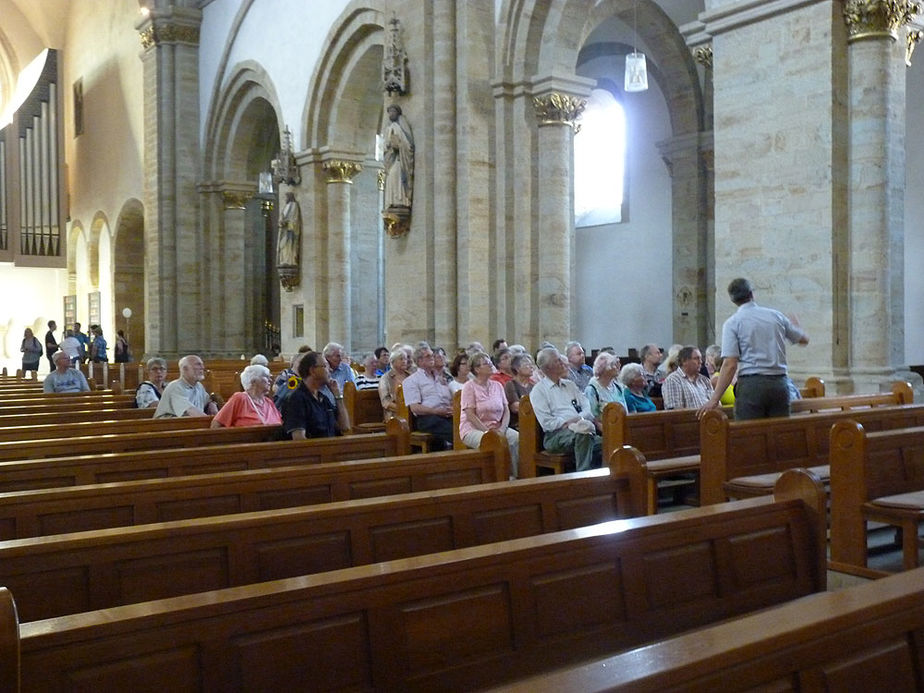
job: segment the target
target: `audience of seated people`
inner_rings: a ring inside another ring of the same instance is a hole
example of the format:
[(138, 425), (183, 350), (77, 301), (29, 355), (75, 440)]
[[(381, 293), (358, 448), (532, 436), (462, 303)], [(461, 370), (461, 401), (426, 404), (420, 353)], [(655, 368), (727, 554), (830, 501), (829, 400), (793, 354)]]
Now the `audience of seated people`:
[(568, 365), (556, 348), (543, 348), (537, 356), (537, 365), (544, 376), (533, 388), (530, 394), (530, 400), (538, 422), (544, 433), (543, 444), (546, 450), (557, 453), (573, 453), (577, 471), (600, 467), (602, 462), (602, 438), (593, 418), (587, 398), (574, 382), (566, 378)]
[(510, 478), (516, 478), (518, 469), (518, 459), (519, 437), (517, 431), (509, 427), (510, 413), (502, 384), (491, 377), (493, 368), (491, 360), (486, 353), (476, 353), (471, 358), (471, 367), (474, 377), (465, 383), (461, 391), (461, 404), (460, 435), (463, 443), (470, 448), (478, 448), (482, 438), (487, 431), (493, 430), (506, 437), (510, 451), (511, 463)]
[(678, 368), (666, 377), (662, 386), (662, 393), (665, 409), (698, 409), (707, 403), (712, 395), (714, 389), (709, 379), (700, 372), (702, 365), (702, 358), (700, 350), (694, 346), (683, 346), (678, 353)]
[(281, 416), (270, 395), (271, 373), (266, 365), (255, 364), (245, 367), (239, 376), (244, 392), (235, 392), (225, 403), (211, 422), (211, 428), (262, 425), (280, 425)]
[(47, 393), (62, 393), (85, 392), (90, 390), (88, 383), (82, 372), (71, 366), (71, 360), (69, 355), (63, 351), (56, 351), (51, 358), (56, 368), (44, 378), (43, 391)]

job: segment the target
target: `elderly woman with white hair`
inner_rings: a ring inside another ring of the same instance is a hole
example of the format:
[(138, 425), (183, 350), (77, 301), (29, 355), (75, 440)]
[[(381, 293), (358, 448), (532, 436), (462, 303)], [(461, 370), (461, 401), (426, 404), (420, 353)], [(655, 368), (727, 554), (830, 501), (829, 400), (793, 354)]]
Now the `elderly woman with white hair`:
[(593, 375), (584, 391), (590, 405), (590, 410), (596, 423), (602, 422), (602, 412), (604, 407), (611, 402), (617, 402), (626, 408), (626, 402), (622, 389), (616, 379), (621, 367), (620, 359), (614, 354), (607, 351), (601, 351), (594, 360), (593, 369)]
[(281, 425), (281, 416), (270, 395), (271, 373), (265, 365), (255, 364), (247, 367), (241, 372), (240, 379), (245, 391), (234, 393), (228, 400), (211, 422), (211, 428), (262, 425)]
[(623, 393), (628, 412), (647, 412), (656, 410), (656, 406), (646, 393), (647, 380), (643, 366), (637, 363), (628, 363), (621, 369), (618, 378), (624, 389)]

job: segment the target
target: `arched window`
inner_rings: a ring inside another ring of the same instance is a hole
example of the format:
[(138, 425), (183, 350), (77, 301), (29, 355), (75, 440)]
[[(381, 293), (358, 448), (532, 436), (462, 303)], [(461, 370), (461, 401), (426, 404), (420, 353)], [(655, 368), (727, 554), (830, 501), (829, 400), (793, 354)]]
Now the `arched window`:
[(619, 223), (625, 218), (624, 209), (626, 142), (626, 123), (623, 107), (610, 91), (598, 88), (593, 90), (580, 121), (580, 130), (574, 137), (574, 208), (576, 228)]

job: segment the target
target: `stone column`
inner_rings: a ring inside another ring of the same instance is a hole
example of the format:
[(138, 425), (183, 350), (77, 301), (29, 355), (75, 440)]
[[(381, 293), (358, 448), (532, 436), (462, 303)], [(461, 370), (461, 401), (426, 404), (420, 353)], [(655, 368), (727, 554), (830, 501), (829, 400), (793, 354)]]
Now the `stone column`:
[(707, 298), (707, 269), (714, 264), (714, 256), (708, 252), (706, 227), (708, 218), (702, 213), (706, 204), (706, 181), (701, 151), (705, 141), (711, 151), (711, 139), (697, 133), (672, 138), (658, 143), (658, 149), (670, 173), (672, 181), (672, 216), (673, 304), (672, 327), (674, 339), (682, 344), (707, 344), (716, 338), (707, 328), (711, 322)]
[(199, 122), (198, 51), (201, 10), (181, 6), (177, 3), (165, 7), (157, 6), (136, 26), (141, 35), (144, 88), (144, 178), (146, 284), (145, 307), (147, 326), (144, 351), (171, 358), (191, 348), (199, 348), (203, 339), (201, 324), (202, 256), (197, 227), (199, 198), (196, 189), (197, 168), (199, 164)]
[[(533, 103), (538, 124), (537, 148), (538, 164), (538, 216), (536, 220), (539, 239), (538, 252), (538, 339), (562, 346), (573, 337), (574, 233), (573, 144), (575, 123), (584, 109), (589, 89), (585, 79), (580, 84), (554, 78), (533, 80)], [(570, 87), (572, 93), (565, 92), (562, 87)], [(576, 87), (582, 92), (575, 96)]]
[(884, 3), (869, 0), (849, 0), (843, 10), (848, 29), (849, 131), (848, 263), (849, 331), (848, 376), (857, 392), (874, 390), (887, 383), (904, 360), (904, 240), (905, 122), (905, 44), (897, 42), (899, 33), (905, 35), (904, 26), (912, 19), (914, 6), (912, 2)]
[(331, 159), (323, 162), (322, 167), (327, 176), (327, 275), (320, 283), (327, 287), (328, 303), (328, 340), (343, 344), (348, 353), (351, 349), (351, 335), (352, 321), (350, 267), (351, 234), (350, 194), (353, 177), (362, 170), (362, 165), (354, 161)]
[(248, 297), (240, 294), (245, 286), (244, 274), (245, 270), (244, 251), (246, 228), (246, 204), (253, 196), (253, 191), (225, 189), (222, 193), (223, 210), (221, 232), (221, 254), (217, 266), (213, 266), (213, 272), (221, 272), (221, 296), (219, 301), (213, 300), (213, 304), (222, 306), (221, 317), (213, 329), (217, 329), (217, 336), (225, 356), (238, 356), (242, 353), (249, 353), (252, 347), (246, 339), (245, 329), (248, 313), (247, 309)]

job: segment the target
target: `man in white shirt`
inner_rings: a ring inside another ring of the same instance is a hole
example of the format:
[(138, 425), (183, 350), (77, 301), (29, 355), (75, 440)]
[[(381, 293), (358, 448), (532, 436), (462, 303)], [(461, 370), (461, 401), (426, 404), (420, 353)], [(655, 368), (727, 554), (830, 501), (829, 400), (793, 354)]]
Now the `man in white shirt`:
[(201, 382), (204, 378), (205, 371), (203, 362), (198, 355), (187, 355), (179, 360), (180, 378), (171, 382), (164, 390), (153, 418), (167, 417), (194, 416), (210, 416), (217, 414), (217, 406), (210, 398)]
[(538, 422), (544, 433), (543, 444), (546, 451), (559, 453), (574, 452), (576, 470), (581, 471), (600, 467), (602, 463), (602, 439), (594, 423), (588, 400), (573, 382), (564, 377), (568, 368), (556, 348), (544, 348), (537, 355), (537, 365), (545, 377), (534, 386), (529, 395)]

